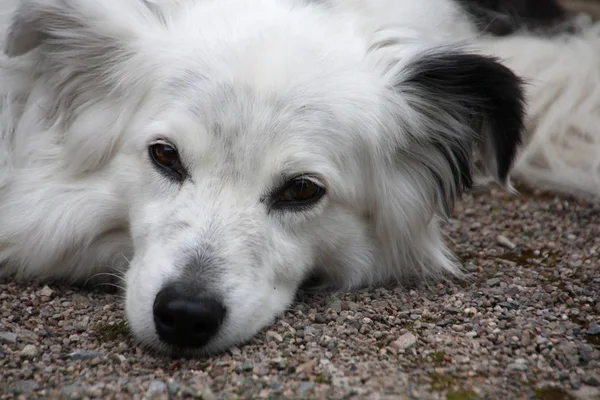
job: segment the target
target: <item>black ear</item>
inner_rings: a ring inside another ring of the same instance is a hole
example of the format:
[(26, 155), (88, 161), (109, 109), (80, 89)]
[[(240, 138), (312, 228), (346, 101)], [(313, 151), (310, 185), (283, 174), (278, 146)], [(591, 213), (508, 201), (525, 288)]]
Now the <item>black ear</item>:
[(455, 196), (472, 185), (473, 150), (478, 147), (482, 161), (488, 172), (494, 176), (498, 182), (505, 186), (518, 148), (521, 142), (524, 125), (524, 97), (522, 80), (497, 59), (460, 50), (437, 48), (419, 55), (402, 68), (401, 77), (394, 89), (401, 94), (409, 107), (416, 114), (413, 119), (418, 122), (407, 128), (413, 146), (407, 150), (413, 159), (418, 159), (431, 171), (432, 177), (440, 186), (445, 208), (449, 208)]

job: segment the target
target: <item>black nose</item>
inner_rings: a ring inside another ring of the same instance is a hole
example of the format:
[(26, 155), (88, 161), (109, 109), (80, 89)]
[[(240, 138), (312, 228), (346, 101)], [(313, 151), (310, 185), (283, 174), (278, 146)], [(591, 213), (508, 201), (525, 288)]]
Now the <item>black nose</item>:
[(219, 330), (226, 314), (226, 309), (221, 302), (212, 297), (204, 296), (196, 296), (181, 288), (176, 285), (168, 285), (159, 292), (155, 299), (153, 310), (155, 327), (159, 337), (164, 343), (184, 348), (198, 348), (204, 346)]

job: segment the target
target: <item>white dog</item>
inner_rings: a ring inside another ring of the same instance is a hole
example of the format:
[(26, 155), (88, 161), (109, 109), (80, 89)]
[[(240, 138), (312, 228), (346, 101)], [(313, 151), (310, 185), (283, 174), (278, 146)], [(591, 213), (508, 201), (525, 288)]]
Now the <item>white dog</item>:
[[(154, 350), (195, 354), (216, 352), (249, 339), (289, 306), (301, 284), (311, 277), (329, 287), (345, 289), (443, 273), (461, 274), (456, 262), (443, 241), (439, 225), (457, 197), (472, 184), (472, 153), (476, 148), (488, 171), (505, 187), (525, 123), (522, 80), (491, 54), (498, 54), (528, 79), (561, 44), (525, 34), (498, 40), (480, 32), (480, 25), (465, 1), (445, 0), (162, 0), (4, 0), (0, 6), (4, 55), (0, 56), (0, 275), (79, 282), (105, 272), (126, 271), (126, 313), (134, 337)], [(519, 50), (517, 46), (546, 40), (544, 50)], [(558, 83), (568, 75), (564, 71), (551, 76)]]

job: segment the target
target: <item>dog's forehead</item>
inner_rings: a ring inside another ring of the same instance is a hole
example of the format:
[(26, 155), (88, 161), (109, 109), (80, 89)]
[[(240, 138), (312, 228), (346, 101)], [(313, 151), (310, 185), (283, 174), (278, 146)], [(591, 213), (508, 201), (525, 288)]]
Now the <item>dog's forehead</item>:
[[(367, 92), (347, 90), (352, 84), (328, 82), (332, 90), (324, 88), (322, 82), (308, 82), (304, 85), (281, 90), (244, 83), (217, 83), (197, 73), (181, 74), (173, 83), (173, 95), (180, 111), (187, 115), (188, 122), (182, 139), (192, 159), (198, 159), (197, 166), (204, 168), (209, 164), (226, 175), (253, 174), (266, 169), (267, 173), (308, 172), (331, 165), (339, 154), (350, 154), (360, 143), (347, 139), (353, 130), (361, 130), (361, 125), (376, 118), (373, 110), (378, 108)], [(190, 135), (202, 136), (204, 140), (198, 140)]]
[(182, 104), (193, 126), (185, 135), (194, 134), (204, 136), (203, 140), (189, 140), (189, 151), (203, 153), (205, 160), (212, 160), (212, 164), (220, 169), (230, 171), (256, 172), (268, 164), (300, 163), (318, 159), (326, 160), (329, 147), (323, 142), (328, 140), (323, 134), (335, 135), (334, 128), (340, 124), (336, 122), (335, 110), (326, 101), (312, 102), (303, 101), (297, 96), (272, 93), (259, 93), (249, 86), (240, 86), (222, 85), (200, 100)]

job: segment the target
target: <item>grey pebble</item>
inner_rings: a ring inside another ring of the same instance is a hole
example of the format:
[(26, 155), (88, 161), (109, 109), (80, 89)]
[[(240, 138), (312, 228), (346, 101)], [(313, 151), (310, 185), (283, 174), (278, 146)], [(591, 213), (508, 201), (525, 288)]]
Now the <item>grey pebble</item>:
[(104, 357), (104, 353), (97, 352), (81, 351), (77, 351), (70, 353), (66, 356), (68, 359), (75, 360), (90, 360), (96, 358), (100, 358)]
[(591, 373), (582, 378), (582, 382), (590, 386), (596, 387), (600, 387), (600, 375), (592, 373)]
[(252, 370), (254, 366), (251, 360), (247, 359), (243, 362), (242, 369), (245, 371), (250, 371)]
[(596, 323), (592, 323), (590, 327), (588, 328), (587, 333), (587, 334), (591, 336), (595, 336), (600, 335), (600, 325)]
[(166, 393), (167, 391), (167, 385), (161, 380), (154, 380), (150, 382), (148, 389), (148, 394), (151, 395)]
[(315, 384), (313, 381), (304, 381), (298, 386), (297, 391), (298, 392), (296, 393), (301, 394), (310, 390), (314, 388)]
[(326, 307), (337, 312), (341, 312), (342, 308), (342, 302), (340, 299), (336, 298), (334, 298)]
[(500, 279), (496, 278), (490, 278), (492, 279), (488, 279), (487, 282), (486, 282), (488, 286), (493, 287), (498, 286), (500, 283)]
[(20, 356), (21, 355), (25, 357), (34, 357), (38, 354), (38, 350), (36, 346), (31, 344), (27, 344), (20, 352)]
[(450, 318), (446, 319), (445, 319), (436, 323), (436, 325), (440, 327), (444, 327), (450, 325), (454, 323), (454, 319)]
[(83, 392), (83, 388), (81, 384), (76, 383), (74, 384), (66, 385), (61, 388), (60, 392), (64, 395), (68, 397), (75, 397), (79, 395)]
[(12, 332), (0, 332), (0, 344), (9, 344), (16, 343), (17, 339), (17, 334)]
[(174, 380), (172, 380), (168, 382), (167, 386), (167, 390), (170, 395), (175, 396), (179, 391), (181, 386), (178, 381)]
[(326, 320), (323, 315), (319, 314), (315, 315), (315, 323), (322, 324), (326, 322)]
[(16, 382), (14, 388), (13, 388), (15, 392), (20, 393), (30, 393), (39, 389), (41, 387), (40, 386), (36, 381), (32, 380), (22, 380)]
[(417, 343), (417, 339), (416, 336), (409, 332), (397, 338), (391, 345), (392, 347), (400, 349), (407, 349), (413, 346)]
[(515, 310), (519, 308), (519, 304), (515, 302), (502, 302), (497, 304), (500, 305), (498, 306), (512, 310)]

